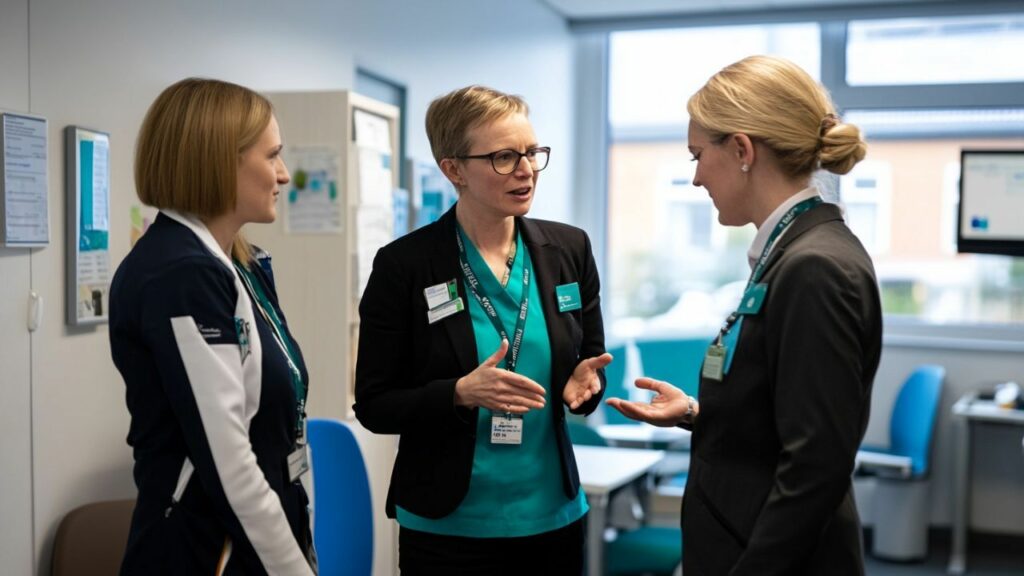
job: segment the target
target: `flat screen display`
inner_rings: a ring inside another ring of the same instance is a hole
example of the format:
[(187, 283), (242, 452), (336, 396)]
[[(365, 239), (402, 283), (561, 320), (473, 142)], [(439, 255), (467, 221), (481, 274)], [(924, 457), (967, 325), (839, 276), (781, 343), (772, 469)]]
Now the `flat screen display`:
[(997, 254), (1024, 256), (1024, 150), (962, 150), (957, 241), (957, 252)]

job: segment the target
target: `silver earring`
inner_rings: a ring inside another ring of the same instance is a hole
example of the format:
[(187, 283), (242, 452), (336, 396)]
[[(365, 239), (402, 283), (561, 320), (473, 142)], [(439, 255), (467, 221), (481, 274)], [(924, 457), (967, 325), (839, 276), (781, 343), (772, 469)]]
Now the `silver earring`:
[(751, 167), (747, 164), (743, 164), (741, 167), (741, 171), (745, 173), (749, 172), (750, 168)]

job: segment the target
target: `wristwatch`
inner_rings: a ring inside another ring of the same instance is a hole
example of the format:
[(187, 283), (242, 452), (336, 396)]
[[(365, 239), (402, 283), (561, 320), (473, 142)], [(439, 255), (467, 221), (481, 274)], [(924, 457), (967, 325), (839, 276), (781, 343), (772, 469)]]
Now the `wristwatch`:
[(683, 417), (684, 422), (693, 423), (694, 418), (696, 415), (696, 409), (697, 403), (692, 396), (688, 396), (687, 410)]

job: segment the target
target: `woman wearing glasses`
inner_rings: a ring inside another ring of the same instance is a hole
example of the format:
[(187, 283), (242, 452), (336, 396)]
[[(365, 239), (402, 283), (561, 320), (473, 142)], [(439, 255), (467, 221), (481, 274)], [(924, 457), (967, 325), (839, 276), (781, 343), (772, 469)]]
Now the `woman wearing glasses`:
[(400, 524), (400, 565), (403, 575), (580, 574), (583, 566), (584, 516), (588, 510), (565, 425), (565, 411), (585, 415), (597, 406), (604, 389), (603, 367), (612, 359), (604, 350), (598, 274), (585, 232), (563, 224), (526, 218), (540, 173), (547, 165), (550, 149), (538, 145), (523, 99), (479, 86), (469, 86), (434, 100), (427, 111), (426, 128), (436, 162), (459, 192), (459, 202), (439, 220), (379, 250), (360, 307), (361, 324), (356, 372), (356, 414), (361, 423), (373, 432), (401, 436), (387, 500), (387, 514)]

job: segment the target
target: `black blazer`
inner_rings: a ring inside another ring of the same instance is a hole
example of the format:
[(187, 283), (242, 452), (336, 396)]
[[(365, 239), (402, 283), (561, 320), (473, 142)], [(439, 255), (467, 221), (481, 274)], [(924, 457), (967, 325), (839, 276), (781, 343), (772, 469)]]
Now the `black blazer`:
[[(381, 248), (374, 259), (373, 269), (359, 306), (360, 322), (354, 409), (358, 419), (370, 432), (401, 435), (387, 499), (387, 515), (394, 518), (396, 505), (426, 518), (442, 518), (456, 509), (468, 490), (474, 455), (478, 409), (455, 408), (454, 391), (456, 381), (478, 367), (476, 344), (468, 308), (470, 295), (464, 289), (458, 255), (454, 206), (441, 219)], [(564, 386), (579, 361), (605, 352), (598, 275), (588, 237), (582, 230), (563, 224), (517, 217), (516, 224), (531, 255), (551, 346), (551, 383), (549, 406), (562, 465), (561, 481), (567, 498), (575, 498), (579, 488), (578, 471), (565, 423), (565, 407), (561, 399)], [(456, 279), (459, 293), (468, 309), (429, 325), (424, 288)], [(578, 281), (583, 309), (558, 313), (555, 286)], [(574, 412), (582, 414), (591, 413), (599, 403), (606, 383), (601, 370), (601, 392)]]
[(798, 217), (776, 246), (761, 281), (769, 287), (759, 314), (745, 317), (730, 371), (721, 382), (702, 377), (699, 393), (700, 412), (693, 430), (691, 462), (683, 507), (682, 524), (686, 545), (684, 567), (686, 575), (863, 575), (861, 527), (852, 496), (851, 475), (856, 454), (868, 422), (871, 387), (880, 356), (882, 323), (879, 294), (871, 259), (844, 223), (838, 207), (825, 203)]

